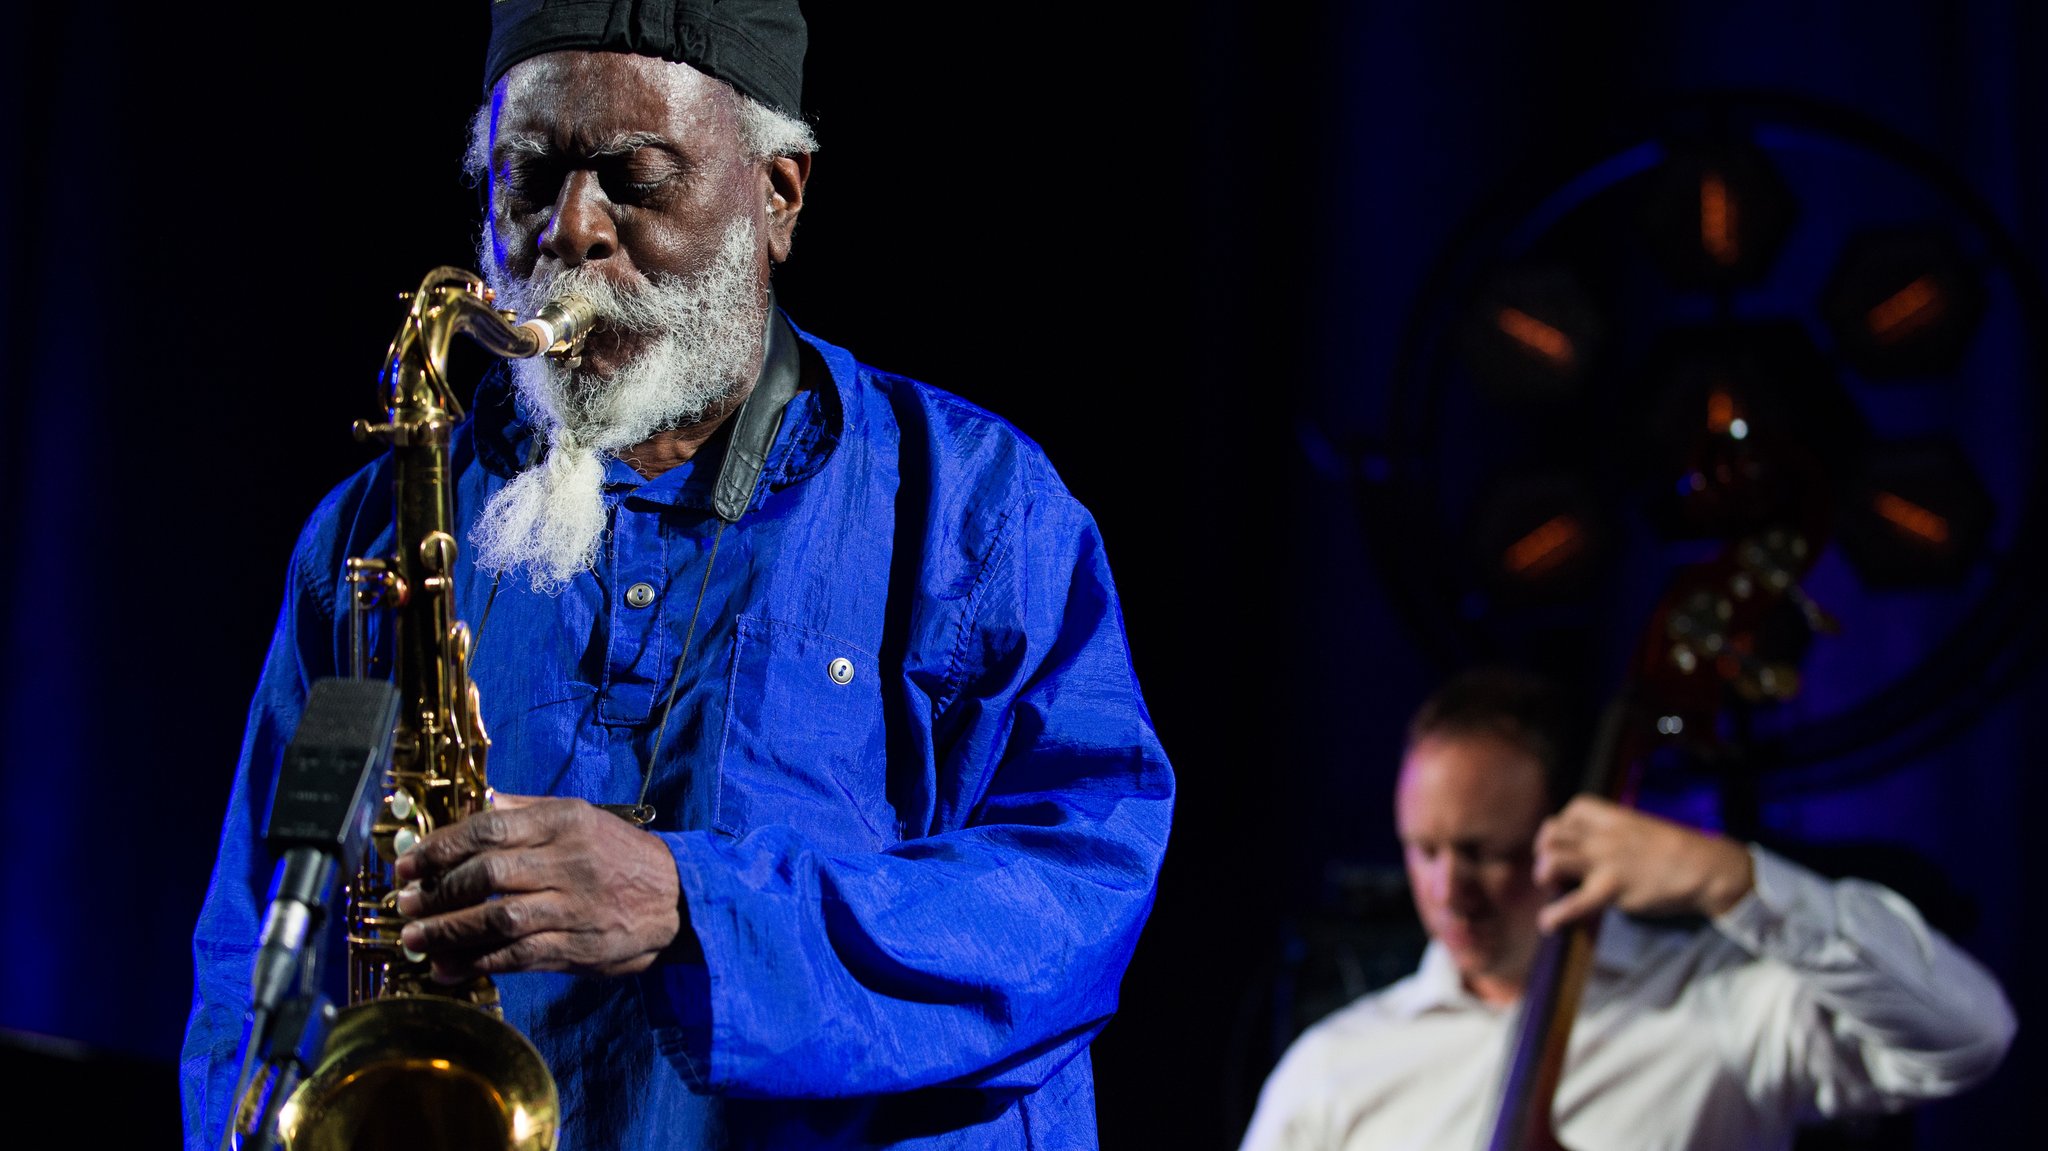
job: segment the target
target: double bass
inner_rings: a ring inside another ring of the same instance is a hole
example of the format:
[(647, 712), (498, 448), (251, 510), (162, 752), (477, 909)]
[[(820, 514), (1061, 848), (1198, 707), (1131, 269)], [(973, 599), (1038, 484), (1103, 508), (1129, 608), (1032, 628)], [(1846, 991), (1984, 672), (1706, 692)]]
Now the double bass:
[[(1779, 525), (1737, 537), (1714, 558), (1678, 569), (1661, 599), (1595, 729), (1581, 792), (1633, 807), (1645, 764), (1662, 750), (1712, 743), (1724, 713), (1731, 708), (1790, 698), (1800, 687), (1797, 666), (1774, 649), (1771, 627), (1781, 606), (1795, 606), (1807, 630), (1834, 631), (1834, 622), (1800, 589), (1799, 579), (1811, 564), (1817, 545), (1810, 533)], [(1553, 1108), (1570, 1036), (1593, 957), (1601, 917), (1595, 914), (1542, 937), (1523, 994), (1520, 1020), (1504, 1071), (1486, 1151), (1568, 1151), (1555, 1134)]]

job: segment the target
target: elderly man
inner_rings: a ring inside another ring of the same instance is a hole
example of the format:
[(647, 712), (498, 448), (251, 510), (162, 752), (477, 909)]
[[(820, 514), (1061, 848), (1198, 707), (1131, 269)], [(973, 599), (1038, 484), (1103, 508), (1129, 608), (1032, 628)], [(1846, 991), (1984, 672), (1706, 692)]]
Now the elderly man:
[(1558, 1138), (1573, 1151), (1788, 1148), (1801, 1120), (1890, 1110), (1964, 1090), (1996, 1069), (2014, 1033), (2014, 1016), (1995, 981), (1891, 891), (1863, 881), (1829, 882), (1771, 853), (1582, 795), (1552, 817), (1567, 756), (1561, 696), (1552, 684), (1503, 669), (1479, 669), (1447, 683), (1415, 714), (1395, 791), (1395, 817), (1416, 908), (1431, 939), (1417, 973), (1338, 1011), (1299, 1036), (1267, 1080), (1242, 1145), (1248, 1151), (1475, 1149), (1483, 1146), (1520, 999), (1542, 934), (1582, 917), (1606, 913), (1552, 1114)]
[[(470, 160), (490, 189), (481, 262), (502, 303), (521, 312), (566, 291), (596, 302), (601, 316), (578, 366), (524, 359), (487, 377), (453, 445), (457, 601), (477, 629), (473, 669), (491, 739), (495, 808), (434, 832), (395, 862), (404, 945), (429, 957), (438, 980), (495, 979), (506, 1019), (537, 1046), (560, 1089), (563, 1148), (1093, 1147), (1094, 1109), (1088, 1045), (1114, 1012), (1121, 977), (1149, 911), (1170, 824), (1172, 777), (1135, 681), (1101, 537), (1036, 445), (994, 415), (797, 330), (771, 300), (770, 269), (789, 256), (814, 144), (798, 112), (805, 26), (794, 2), (679, 0), (673, 5), (499, 0)], [(339, 486), (311, 516), (293, 555), (282, 615), (254, 702), (217, 868), (196, 933), (197, 985), (182, 1067), (188, 1148), (215, 1147), (230, 1112), (267, 862), (255, 829), (313, 679), (346, 673), (347, 559), (388, 553), (393, 529), (388, 456)], [(644, 827), (599, 808), (635, 809)]]

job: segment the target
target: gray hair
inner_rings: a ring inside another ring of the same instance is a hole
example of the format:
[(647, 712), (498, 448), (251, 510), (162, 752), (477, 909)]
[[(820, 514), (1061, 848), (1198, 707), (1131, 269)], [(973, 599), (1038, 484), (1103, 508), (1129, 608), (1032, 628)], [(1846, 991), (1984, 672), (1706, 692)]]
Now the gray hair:
[[(741, 142), (750, 161), (815, 152), (819, 146), (812, 128), (802, 120), (772, 108), (739, 92), (721, 81), (720, 85), (731, 97), (739, 124)], [(471, 181), (481, 183), (488, 177), (490, 164), (492, 117), (492, 101), (486, 100), (470, 119), (463, 171)], [(684, 81), (679, 71), (671, 71), (675, 88), (679, 89)], [(681, 70), (689, 65), (676, 65)]]

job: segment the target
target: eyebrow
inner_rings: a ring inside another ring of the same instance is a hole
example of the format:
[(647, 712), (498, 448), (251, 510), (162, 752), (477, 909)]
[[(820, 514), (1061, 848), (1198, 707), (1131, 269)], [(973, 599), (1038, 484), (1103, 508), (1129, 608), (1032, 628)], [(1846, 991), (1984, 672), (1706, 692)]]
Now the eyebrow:
[(591, 151), (592, 156), (611, 156), (625, 154), (646, 147), (664, 146), (666, 141), (660, 134), (649, 132), (617, 133)]
[[(621, 132), (613, 135), (590, 149), (587, 154), (592, 157), (610, 157), (628, 154), (642, 148), (666, 146), (666, 139), (657, 133), (647, 132)], [(529, 156), (544, 157), (554, 154), (555, 150), (547, 140), (536, 136), (519, 135), (502, 137), (495, 144), (494, 151), (507, 151)]]

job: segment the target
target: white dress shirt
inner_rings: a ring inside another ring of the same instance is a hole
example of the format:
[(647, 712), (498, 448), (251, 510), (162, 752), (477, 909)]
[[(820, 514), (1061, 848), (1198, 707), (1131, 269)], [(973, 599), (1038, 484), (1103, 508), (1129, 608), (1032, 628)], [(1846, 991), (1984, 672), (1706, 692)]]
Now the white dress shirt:
[[(1832, 882), (1754, 846), (1755, 889), (1709, 929), (1656, 927), (1608, 912), (1555, 1100), (1555, 1131), (1571, 1151), (1777, 1150), (1789, 1147), (1801, 1120), (1889, 1110), (1958, 1092), (1992, 1073), (2010, 1043), (2016, 1023), (2004, 993), (1985, 969), (1929, 926), (1906, 900), (1883, 886), (1856, 880)], [(1249, 1151), (1482, 1151), (1497, 1103), (1498, 1083), (1517, 1027), (1518, 1009), (1484, 1005), (1464, 989), (1445, 949), (1432, 942), (1415, 973), (1330, 1015), (1299, 1036), (1266, 1081), (1241, 1148)]]

